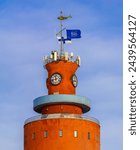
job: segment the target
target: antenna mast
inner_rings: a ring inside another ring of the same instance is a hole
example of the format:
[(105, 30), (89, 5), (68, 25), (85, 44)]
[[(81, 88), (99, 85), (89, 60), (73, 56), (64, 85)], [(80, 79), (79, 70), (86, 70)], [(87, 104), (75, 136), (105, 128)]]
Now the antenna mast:
[(60, 35), (60, 57), (62, 58), (64, 55), (64, 45), (63, 47), (64, 42), (64, 38), (62, 32), (64, 29), (62, 29), (63, 26), (62, 21), (68, 19), (68, 18), (72, 18), (72, 16), (71, 15), (67, 16), (63, 16), (63, 12), (61, 10), (60, 15), (57, 19), (61, 20), (60, 21), (60, 33), (59, 31)]
[[(61, 18), (60, 20), (60, 35), (61, 39), (60, 48), (60, 56), (63, 56), (64, 54), (63, 39), (61, 38), (63, 38), (62, 35), (63, 37), (62, 32), (62, 28), (63, 26)], [(60, 13), (62, 17), (62, 10)]]

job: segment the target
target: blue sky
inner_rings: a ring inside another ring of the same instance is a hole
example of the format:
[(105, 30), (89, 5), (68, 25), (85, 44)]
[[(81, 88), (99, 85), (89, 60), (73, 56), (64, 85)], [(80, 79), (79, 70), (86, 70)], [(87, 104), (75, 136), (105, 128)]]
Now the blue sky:
[(50, 53), (50, 51), (59, 48), (55, 35), (59, 29), (59, 21), (56, 19), (62, 9), (65, 15), (71, 14), (74, 18), (65, 21), (64, 25), (68, 28), (79, 28), (82, 32), (82, 38), (77, 40), (73, 40), (73, 45), (65, 45), (65, 49), (70, 52), (73, 51), (77, 55), (81, 55), (82, 64), (77, 73), (79, 84), (77, 88), (77, 95), (85, 96), (91, 99), (91, 104), (92, 108), (90, 112), (84, 115), (95, 117), (100, 120), (101, 126), (101, 150), (122, 150), (122, 0), (69, 0), (71, 1), (60, 0), (0, 0), (0, 115), (1, 113), (0, 122), (0, 143), (1, 149), (10, 150), (23, 150), (23, 125), (25, 120), (30, 117), (37, 115), (32, 109), (33, 104), (33, 99), (39, 96), (47, 94), (47, 91), (45, 87), (45, 82), (47, 74), (43, 68), (42, 57)]

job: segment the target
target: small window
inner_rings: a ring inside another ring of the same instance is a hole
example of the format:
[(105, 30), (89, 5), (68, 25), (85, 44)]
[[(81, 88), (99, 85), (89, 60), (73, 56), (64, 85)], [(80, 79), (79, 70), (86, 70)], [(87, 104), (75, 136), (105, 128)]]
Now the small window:
[(99, 142), (99, 137), (100, 136), (96, 135), (96, 141)]
[(88, 139), (92, 138), (90, 136), (90, 132), (88, 132)]
[(33, 133), (32, 134), (32, 139), (34, 140), (36, 136), (35, 132)]
[(63, 135), (63, 131), (61, 129), (59, 132), (59, 136), (62, 137)]
[(47, 138), (48, 136), (48, 131), (44, 131), (44, 138)]
[(78, 137), (78, 131), (74, 131), (74, 137)]

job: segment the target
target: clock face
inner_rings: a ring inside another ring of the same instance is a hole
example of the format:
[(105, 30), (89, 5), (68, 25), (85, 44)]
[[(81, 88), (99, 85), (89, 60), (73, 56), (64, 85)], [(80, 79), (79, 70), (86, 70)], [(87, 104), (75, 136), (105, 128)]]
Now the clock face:
[(57, 85), (61, 82), (62, 78), (60, 74), (59, 73), (55, 73), (51, 76), (51, 80), (50, 78), (51, 82), (51, 84), (56, 85)]
[(76, 75), (72, 75), (72, 78), (71, 78), (73, 86), (76, 87), (78, 84), (78, 80)]

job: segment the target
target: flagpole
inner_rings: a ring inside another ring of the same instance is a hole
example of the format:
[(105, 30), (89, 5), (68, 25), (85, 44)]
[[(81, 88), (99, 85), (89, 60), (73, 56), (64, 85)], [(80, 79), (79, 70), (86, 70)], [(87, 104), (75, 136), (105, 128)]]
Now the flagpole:
[(60, 33), (59, 31), (60, 35), (60, 39), (61, 37), (60, 42), (60, 58), (63, 58), (64, 56), (64, 44), (63, 41), (64, 43), (63, 38), (62, 31), (63, 31), (62, 27), (63, 27), (62, 21), (68, 19), (68, 18), (72, 18), (72, 16), (71, 15), (67, 16), (64, 16), (62, 15), (63, 13), (61, 10), (60, 15), (57, 19), (61, 20), (60, 21)]
[[(63, 46), (62, 33), (62, 29), (63, 25), (62, 24), (62, 20), (60, 20), (60, 34), (61, 38), (60, 45), (60, 57), (63, 57), (64, 49), (63, 51)], [(62, 12), (61, 13), (62, 15)]]

